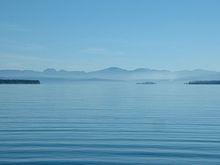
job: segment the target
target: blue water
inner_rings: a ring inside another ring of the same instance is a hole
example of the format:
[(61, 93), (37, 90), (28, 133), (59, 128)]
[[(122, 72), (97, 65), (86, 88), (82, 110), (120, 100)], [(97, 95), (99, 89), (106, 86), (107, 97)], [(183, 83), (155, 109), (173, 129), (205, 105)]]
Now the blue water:
[(213, 165), (220, 164), (220, 86), (210, 86), (202, 85), (194, 86), (179, 84), (136, 85), (135, 83), (117, 82), (108, 83), (94, 82), (80, 82), (71, 84), (52, 84), (30, 85), (0, 85), (0, 164), (12, 164), (21, 165), (32, 164), (36, 165), (57, 164), (96, 165), (120, 165), (163, 164), (167, 165), (186, 164), (196, 164)]

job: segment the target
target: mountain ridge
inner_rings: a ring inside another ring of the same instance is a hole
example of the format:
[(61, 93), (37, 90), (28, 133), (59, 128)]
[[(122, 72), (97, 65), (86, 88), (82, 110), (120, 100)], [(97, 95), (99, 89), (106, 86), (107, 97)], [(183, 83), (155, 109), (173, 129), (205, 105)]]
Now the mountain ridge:
[(102, 69), (93, 71), (85, 72), (87, 71), (73, 71), (61, 70), (57, 70), (53, 68), (48, 68), (42, 71), (26, 70), (21, 70), (11, 69), (0, 70), (0, 77), (11, 78), (51, 78), (84, 79), (96, 79), (123, 80), (173, 80), (171, 81), (178, 80), (201, 80), (220, 79), (220, 72), (201, 69), (187, 70), (174, 71), (144, 68), (138, 68), (131, 70), (124, 69), (119, 67), (110, 67)]

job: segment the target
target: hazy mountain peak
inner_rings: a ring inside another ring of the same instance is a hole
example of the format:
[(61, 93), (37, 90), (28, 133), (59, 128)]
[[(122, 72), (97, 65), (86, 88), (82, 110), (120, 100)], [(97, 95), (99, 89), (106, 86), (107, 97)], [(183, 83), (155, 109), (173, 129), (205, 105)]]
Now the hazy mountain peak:
[(52, 68), (48, 68), (43, 71), (45, 73), (56, 73), (57, 72), (56, 69)]
[(106, 68), (102, 70), (94, 71), (97, 72), (127, 72), (127, 70), (117, 67), (108, 67), (110, 68)]
[(117, 67), (110, 67), (103, 70), (109, 70), (122, 71), (127, 71), (127, 70)]

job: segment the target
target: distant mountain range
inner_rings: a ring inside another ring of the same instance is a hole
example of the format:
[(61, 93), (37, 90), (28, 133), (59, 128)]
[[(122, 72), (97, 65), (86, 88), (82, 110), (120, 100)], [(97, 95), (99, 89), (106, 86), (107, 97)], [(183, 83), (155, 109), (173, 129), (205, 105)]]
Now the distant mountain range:
[(188, 71), (190, 70), (176, 71), (174, 72), (166, 70), (157, 70), (144, 68), (140, 68), (133, 70), (128, 70), (116, 67), (111, 67), (106, 69), (89, 72), (81, 71), (70, 71), (60, 70), (58, 71), (54, 69), (47, 69), (41, 72), (40, 71), (26, 70), (0, 70), (0, 78), (9, 78), (25, 79), (36, 79), (43, 80), (47, 79), (62, 80), (96, 80), (96, 81), (100, 80), (104, 81), (121, 80), (144, 80), (159, 81), (163, 80), (172, 81), (178, 81), (207, 80), (220, 80), (220, 72), (199, 69)]

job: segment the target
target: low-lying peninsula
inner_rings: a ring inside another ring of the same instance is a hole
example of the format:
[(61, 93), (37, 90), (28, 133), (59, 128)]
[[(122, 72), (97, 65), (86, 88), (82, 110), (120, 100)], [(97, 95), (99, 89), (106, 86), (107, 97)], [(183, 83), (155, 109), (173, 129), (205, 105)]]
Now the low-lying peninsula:
[(152, 85), (157, 83), (153, 82), (137, 82), (139, 83), (135, 83), (137, 84), (148, 85)]
[(191, 81), (187, 83), (184, 84), (195, 85), (220, 85), (220, 80), (212, 80), (208, 81)]
[(40, 81), (38, 80), (27, 80), (13, 79), (0, 79), (0, 84), (40, 84)]

